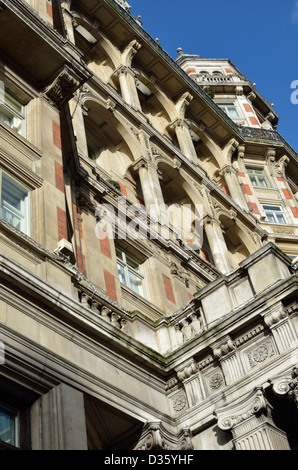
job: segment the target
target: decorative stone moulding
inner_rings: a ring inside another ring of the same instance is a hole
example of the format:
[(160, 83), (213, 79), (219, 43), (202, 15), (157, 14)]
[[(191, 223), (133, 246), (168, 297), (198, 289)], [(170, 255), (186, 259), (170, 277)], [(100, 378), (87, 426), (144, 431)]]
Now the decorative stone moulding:
[(288, 376), (284, 376), (280, 378), (269, 381), (272, 385), (272, 388), (275, 394), (281, 396), (285, 396), (289, 398), (295, 405), (298, 409), (298, 366), (293, 368), (291, 374)]
[(175, 435), (167, 430), (160, 422), (152, 423), (146, 423), (144, 426), (141, 437), (134, 449), (135, 450), (192, 450), (193, 448), (191, 440), (191, 433), (189, 429), (182, 429), (179, 433)]
[(80, 82), (79, 77), (75, 76), (73, 72), (66, 66), (53, 81), (45, 90), (45, 94), (55, 105), (59, 107), (66, 101), (71, 98), (74, 93), (79, 87), (81, 83)]
[(237, 400), (232, 402), (224, 407), (215, 411), (214, 414), (217, 419), (219, 428), (223, 431), (230, 431), (234, 437), (233, 441), (236, 450), (290, 450), (289, 444), (285, 433), (274, 425), (271, 415), (271, 406), (265, 397), (262, 388), (256, 388), (249, 394)]

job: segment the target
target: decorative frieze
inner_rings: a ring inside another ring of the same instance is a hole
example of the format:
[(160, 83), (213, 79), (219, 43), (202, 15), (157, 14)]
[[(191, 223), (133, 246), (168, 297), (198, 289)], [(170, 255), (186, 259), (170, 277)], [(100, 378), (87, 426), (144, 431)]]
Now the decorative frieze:
[(252, 368), (260, 364), (276, 354), (271, 338), (269, 338), (269, 339), (255, 346), (249, 351), (245, 353), (248, 360), (248, 361), (250, 368)]

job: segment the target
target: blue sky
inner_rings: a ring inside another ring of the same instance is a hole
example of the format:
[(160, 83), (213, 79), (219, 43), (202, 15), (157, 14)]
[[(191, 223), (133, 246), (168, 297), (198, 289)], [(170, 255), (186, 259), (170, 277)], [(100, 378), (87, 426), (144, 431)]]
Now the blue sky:
[(270, 103), (274, 103), (274, 108), (280, 117), (278, 130), (293, 148), (298, 152), (298, 104), (294, 105), (291, 101), (291, 96), (294, 91), (291, 87), (292, 82), (298, 79), (298, 0), (252, 0), (248, 2), (241, 0), (214, 0), (210, 2), (195, 0), (127, 0), (132, 7), (131, 12), (134, 16), (141, 16), (142, 25), (154, 39), (159, 37), (159, 43), (174, 60), (177, 56), (177, 48), (181, 46), (185, 53), (196, 54), (209, 58), (228, 58), (250, 80), (256, 84), (256, 88)]

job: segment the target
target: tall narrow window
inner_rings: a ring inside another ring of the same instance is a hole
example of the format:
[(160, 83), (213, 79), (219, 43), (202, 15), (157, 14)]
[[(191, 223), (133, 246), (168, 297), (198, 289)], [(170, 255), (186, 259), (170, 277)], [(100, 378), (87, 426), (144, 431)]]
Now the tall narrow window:
[(25, 136), (25, 109), (23, 105), (6, 87), (4, 83), (0, 81), (0, 121), (4, 122), (8, 126), (21, 135)]
[(286, 224), (286, 220), (283, 212), (281, 207), (280, 206), (270, 205), (262, 205), (263, 209), (266, 215), (266, 219), (268, 222), (282, 224)]
[(4, 442), (13, 446), (18, 446), (17, 431), (17, 413), (5, 407), (0, 407), (0, 441)]
[(0, 212), (0, 217), (19, 230), (29, 235), (30, 233), (30, 194), (27, 188), (1, 170), (0, 171), (0, 197), (1, 201)]
[(116, 251), (118, 271), (119, 277), (120, 282), (128, 287), (141, 296), (145, 297), (145, 283), (144, 276), (141, 263), (131, 255), (120, 248), (116, 246)]
[(269, 186), (267, 178), (264, 170), (263, 169), (249, 168), (247, 169), (249, 177), (253, 186), (258, 187), (267, 187)]

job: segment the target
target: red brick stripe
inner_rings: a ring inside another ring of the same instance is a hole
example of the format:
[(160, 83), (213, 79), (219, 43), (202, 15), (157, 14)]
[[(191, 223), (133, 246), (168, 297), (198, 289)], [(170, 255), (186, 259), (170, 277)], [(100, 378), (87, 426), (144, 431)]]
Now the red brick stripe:
[(50, 4), (47, 0), (46, 5), (46, 10), (47, 14), (51, 17), (53, 17), (53, 9), (51, 3)]
[(252, 193), (249, 185), (247, 184), (242, 184), (241, 187), (244, 194), (248, 195), (252, 195)]
[(166, 294), (168, 301), (169, 299), (172, 303), (176, 304), (173, 290), (172, 286), (172, 282), (171, 282), (170, 278), (169, 278), (163, 274), (163, 280)]
[(64, 178), (63, 169), (62, 165), (57, 162), (55, 162), (55, 172), (56, 184), (56, 188), (63, 192), (64, 194)]
[(258, 214), (259, 216), (260, 212), (259, 211), (256, 203), (248, 202), (248, 206), (249, 210), (255, 214)]
[(103, 237), (103, 236), (99, 239), (100, 245), (101, 253), (107, 257), (111, 259), (112, 258), (111, 254), (110, 243), (108, 237)]
[(117, 301), (117, 293), (116, 288), (115, 277), (111, 274), (108, 271), (104, 270), (104, 275), (106, 290), (107, 295), (114, 300)]
[(58, 207), (57, 208), (58, 228), (58, 235), (59, 241), (64, 238), (64, 239), (68, 240), (67, 225), (67, 221), (66, 212)]
[(286, 189), (282, 188), (282, 190), (286, 199), (293, 199), (293, 197), (291, 191), (288, 189)]
[(52, 122), (53, 130), (53, 142), (55, 146), (61, 150), (62, 146), (61, 145), (61, 139), (60, 124), (53, 120)]

